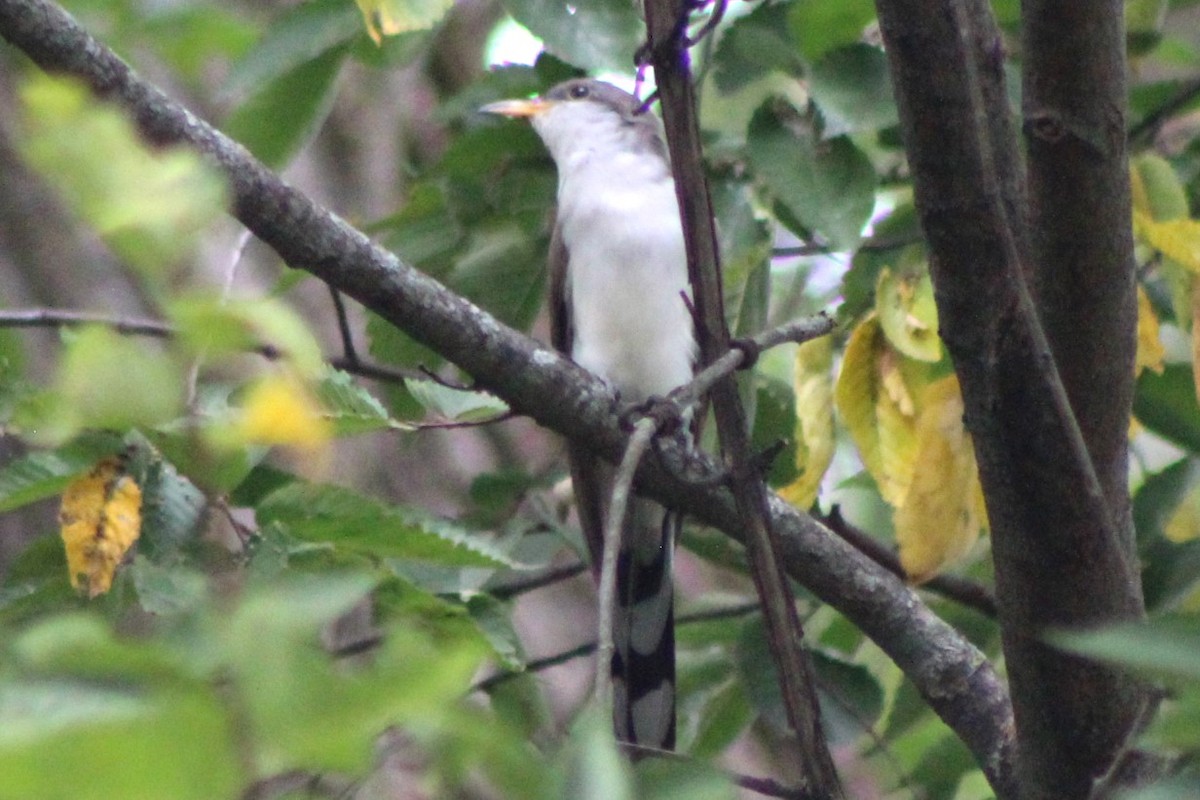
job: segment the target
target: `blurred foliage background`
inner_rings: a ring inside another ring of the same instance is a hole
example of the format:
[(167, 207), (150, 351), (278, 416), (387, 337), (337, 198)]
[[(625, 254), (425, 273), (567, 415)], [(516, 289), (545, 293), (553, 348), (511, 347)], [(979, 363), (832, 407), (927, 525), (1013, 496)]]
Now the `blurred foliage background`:
[[(623, 764), (601, 719), (584, 713), (594, 602), (570, 514), (560, 442), (463, 383), (451, 365), (351, 304), (342, 311), (323, 285), (287, 267), (223, 215), (225, 187), (200, 160), (182, 151), (148, 151), (122, 117), (72, 84), (44, 77), (9, 46), (0, 49), (0, 476), (0, 798), (553, 797), (734, 797), (726, 770), (794, 779), (772, 755), (785, 723), (740, 548), (710, 530), (688, 529), (680, 558), (680, 739), (687, 760)], [(740, 335), (829, 308), (841, 324), (830, 340), (768, 352), (744, 382), (758, 447), (784, 443), (769, 472), (771, 486), (928, 584), (923, 598), (990, 656), (998, 657), (983, 509), (955, 379), (942, 346), (884, 58), (867, 0), (739, 1), (692, 53), (725, 261), (727, 312)], [(72, 0), (67, 9), (144, 74), (323, 203), (423, 270), (512, 325), (546, 340), (541, 300), (555, 175), (530, 129), (476, 113), (488, 101), (532, 94), (586, 70), (631, 87), (641, 24), (627, 0), (204, 2)], [(1199, 749), (1200, 416), (1195, 377), (1200, 261), (1200, 12), (1191, 1), (1128, 2), (1135, 217), (1142, 295), (1133, 447), (1134, 503), (1150, 624), (1063, 640), (1063, 644), (1143, 670), (1164, 686), (1164, 708), (1146, 741), (1175, 756)], [(990, 798), (991, 792), (971, 757), (893, 665), (850, 623), (800, 590), (829, 734), (852, 797)], [(116, 531), (123, 519), (141, 534), (130, 552), (99, 549), (87, 530)], [(1199, 784), (1184, 770), (1145, 797), (1194, 797)], [(997, 19), (1015, 35), (1018, 3), (996, 0)], [(1008, 56), (1015, 113), (1021, 54), (1013, 34)]]

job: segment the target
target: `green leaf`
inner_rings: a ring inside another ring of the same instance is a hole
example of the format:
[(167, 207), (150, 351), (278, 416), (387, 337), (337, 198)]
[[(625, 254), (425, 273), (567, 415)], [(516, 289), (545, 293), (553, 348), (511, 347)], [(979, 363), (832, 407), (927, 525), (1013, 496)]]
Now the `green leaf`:
[(207, 506), (207, 499), (202, 491), (186, 478), (180, 475), (174, 466), (163, 458), (144, 437), (135, 432), (127, 438), (131, 445), (130, 473), (138, 483), (142, 492), (142, 532), (138, 545), (139, 551), (160, 564), (177, 555), (181, 548), (196, 541), (199, 535)]
[(119, 451), (123, 445), (121, 437), (110, 433), (90, 433), (54, 450), (33, 452), (12, 461), (0, 471), (0, 512), (9, 511), (40, 500), (60, 494), (70, 481), (93, 466), (96, 461)]
[(1177, 543), (1168, 540), (1163, 533), (1166, 523), (1200, 478), (1200, 473), (1194, 459), (1182, 459), (1163, 470), (1148, 477), (1135, 496), (1133, 504), (1133, 516), (1138, 538), (1138, 553), (1142, 568), (1142, 581), (1146, 607), (1150, 610), (1171, 605), (1181, 599), (1200, 579), (1200, 540)]
[(249, 149), (252, 154), (269, 166), (279, 168), (286, 164), (324, 120), (332, 106), (334, 84), (347, 52), (346, 47), (335, 47), (281, 75), (263, 86), (235, 109), (222, 126), (226, 133)]
[(752, 721), (753, 713), (747, 700), (745, 690), (741, 682), (731, 679), (709, 694), (698, 714), (698, 727), (688, 752), (698, 758), (714, 758), (726, 750), (742, 733)]
[(1200, 453), (1200, 407), (1197, 403), (1195, 387), (1189, 365), (1173, 363), (1166, 365), (1161, 375), (1146, 369), (1138, 379), (1134, 400), (1134, 413), (1138, 420), (1148, 428), (1172, 442), (1194, 453)]
[[(755, 113), (748, 130), (747, 155), (755, 174), (800, 224), (823, 235), (835, 250), (854, 250), (861, 238), (861, 233), (874, 207), (875, 171), (867, 157), (845, 136), (818, 142), (807, 123), (779, 104), (767, 103)], [(806, 231), (799, 229), (798, 234), (805, 237)]]
[(97, 684), (50, 678), (25, 680), (0, 684), (0, 774), (5, 775), (0, 795), (6, 798), (38, 798), (69, 797), (73, 800), (210, 800), (215, 797), (237, 797), (245, 780), (230, 732), (232, 722), (209, 691), (185, 685), (132, 687), (126, 682)]
[(226, 633), (228, 658), (258, 746), (257, 761), (266, 772), (299, 769), (361, 772), (371, 763), (374, 740), (387, 725), (396, 724), (427, 734), (447, 725), (485, 652), (476, 640), (437, 639), (415, 628), (395, 627), (386, 632), (384, 643), (370, 665), (357, 669), (347, 664), (338, 669), (317, 646), (319, 628), (362, 600), (373, 582), (358, 575), (328, 576), (289, 581), (253, 592), (231, 617)]
[(1200, 620), (1194, 616), (1160, 616), (1148, 622), (1122, 624), (1091, 631), (1059, 631), (1048, 634), (1046, 638), (1057, 647), (1131, 669), (1145, 675), (1174, 678), (1195, 682), (1200, 681), (1200, 661), (1195, 656), (1200, 650)]
[(504, 0), (503, 5), (511, 16), (543, 41), (550, 53), (588, 70), (627, 72), (631, 66), (634, 53), (645, 38), (644, 27), (633, 4), (623, 0), (576, 0), (570, 3), (565, 0)]
[(856, 43), (827, 52), (813, 65), (809, 81), (809, 88), (814, 101), (820, 109), (824, 120), (824, 136), (829, 137), (866, 130), (873, 130), (898, 124), (898, 114), (894, 101), (886, 57), (880, 49), (866, 44)]
[[(126, 642), (114, 638), (107, 625), (94, 615), (74, 613), (44, 620), (24, 632), (13, 644), (12, 653), (21, 666), (22, 679), (0, 682), (0, 773), (5, 777), (0, 796), (16, 798), (67, 797), (89, 800), (176, 798), (183, 800), (235, 796), (243, 781), (240, 757), (235, 752), (230, 720), (207, 680), (189, 674), (190, 667), (161, 645), (143, 641)], [(170, 769), (147, 769), (148, 764), (170, 765)]]
[(729, 776), (712, 764), (674, 759), (643, 759), (635, 768), (636, 789), (633, 795), (641, 800), (675, 800), (682, 797), (691, 800), (734, 800), (739, 795)]
[(469, 615), (485, 638), (503, 667), (507, 669), (521, 669), (525, 660), (522, 646), (513, 624), (510, 607), (486, 594), (476, 594), (469, 598), (466, 605)]
[(279, 523), (289, 535), (303, 541), (328, 543), (338, 550), (377, 558), (396, 558), (421, 561), (456, 567), (475, 566), (480, 567), (513, 566), (513, 562), (479, 533), (459, 526), (447, 520), (439, 520), (415, 510), (396, 506), (388, 506), (344, 488), (318, 485), (291, 484), (272, 492), (256, 507), (260, 524)]
[(41, 417), (22, 421), (31, 427), (30, 438), (49, 443), (62, 442), (84, 429), (108, 429), (122, 431), (135, 427), (151, 427), (166, 423), (183, 412), (183, 379), (178, 363), (155, 342), (124, 337), (106, 327), (90, 326), (80, 330), (67, 345), (49, 404), (32, 415)]
[(771, 463), (767, 478), (770, 486), (777, 487), (789, 484), (797, 477), (797, 442), (795, 434), (796, 419), (795, 396), (790, 385), (779, 379), (763, 375), (756, 375), (757, 391), (756, 411), (752, 436), (752, 445), (757, 453), (780, 442), (785, 443), (784, 449), (777, 453)]
[(312, 0), (294, 6), (273, 23), (259, 43), (233, 67), (223, 91), (227, 95), (237, 97), (260, 92), (263, 86), (276, 82), (342, 45), (349, 43), (363, 34), (361, 17), (357, 9), (345, 0)]
[(501, 227), (479, 231), (471, 240), (466, 250), (459, 259), (447, 281), (448, 285), (493, 314), (501, 321), (522, 331), (530, 327), (542, 303), (547, 271), (545, 254), (534, 249), (528, 236), (515, 224), (508, 224)]
[(509, 411), (507, 405), (493, 395), (483, 392), (452, 388), (432, 381), (409, 380), (404, 383), (411, 394), (428, 411), (443, 420), (466, 422), (488, 420)]
[(183, 147), (149, 149), (139, 137), (131, 121), (117, 109), (93, 99), (83, 86), (68, 80), (43, 76), (27, 80), (21, 93), (25, 111), (21, 136), (22, 154), (59, 191), (70, 207), (94, 227), (119, 256), (137, 268), (152, 290), (166, 287), (172, 268), (184, 262), (206, 228), (224, 213), (228, 191), (224, 176), (194, 152)]
[(396, 430), (414, 430), (413, 426), (394, 419), (388, 414), (382, 403), (363, 387), (354, 381), (353, 377), (344, 372), (334, 371), (317, 384), (315, 394), (335, 427), (336, 435), (344, 436), (389, 429)]
[(800, 49), (806, 59), (814, 61), (832, 49), (859, 41), (868, 25), (875, 19), (875, 8), (872, 0), (804, 0), (788, 4), (788, 20), (793, 34), (800, 43)]
[[(818, 681), (818, 693), (824, 730), (831, 743), (853, 741), (879, 718), (883, 705), (883, 690), (867, 669), (828, 652), (810, 650)], [(755, 616), (745, 623), (735, 653), (735, 663), (750, 702), (778, 731), (790, 730), (779, 684), (778, 675), (768, 643), (767, 633), (761, 617)]]
[(592, 704), (575, 722), (568, 745), (564, 750), (567, 778), (563, 800), (633, 800), (636, 796), (629, 763), (618, 751), (608, 714)]
[(201, 573), (179, 565), (168, 567), (160, 566), (139, 555), (129, 570), (141, 607), (146, 611), (160, 617), (166, 617), (194, 612), (200, 609), (208, 598), (207, 581)]
[(758, 79), (777, 71), (797, 77), (802, 76), (804, 65), (787, 23), (789, 5), (781, 3), (772, 4), (762, 3), (752, 11), (730, 23), (718, 41), (713, 57), (713, 78), (718, 89), (726, 93), (736, 91)]
[(201, 6), (187, 6), (161, 9), (145, 20), (140, 36), (141, 42), (153, 48), (184, 77), (199, 87), (204, 85), (205, 71), (216, 58), (238, 59), (242, 57), (254, 44), (257, 35), (254, 27), (234, 13), (210, 4)]

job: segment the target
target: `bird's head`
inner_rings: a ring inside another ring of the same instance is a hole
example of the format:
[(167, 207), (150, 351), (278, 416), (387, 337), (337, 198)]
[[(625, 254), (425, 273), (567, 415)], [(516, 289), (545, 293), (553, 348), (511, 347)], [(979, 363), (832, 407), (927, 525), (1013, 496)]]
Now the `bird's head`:
[(606, 82), (584, 78), (558, 84), (537, 98), (506, 100), (483, 106), (480, 111), (516, 118), (528, 118), (560, 168), (581, 157), (618, 151), (639, 153), (644, 151), (665, 158), (665, 150), (658, 121), (636, 97)]

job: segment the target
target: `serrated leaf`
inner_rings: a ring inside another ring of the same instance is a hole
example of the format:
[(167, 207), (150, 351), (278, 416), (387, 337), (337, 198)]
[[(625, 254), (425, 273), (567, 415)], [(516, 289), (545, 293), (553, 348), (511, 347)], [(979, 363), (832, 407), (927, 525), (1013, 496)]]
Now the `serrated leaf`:
[(493, 395), (484, 392), (453, 388), (431, 381), (408, 380), (404, 384), (414, 398), (431, 413), (443, 420), (463, 422), (476, 422), (494, 418), (508, 412), (508, 407), (504, 402)]
[(398, 506), (388, 506), (347, 489), (334, 486), (296, 483), (284, 486), (268, 495), (256, 508), (260, 524), (277, 523), (290, 535), (302, 541), (328, 543), (337, 549), (378, 559), (393, 558), (432, 562), (446, 566), (467, 567), (517, 566), (510, 558), (495, 547), (481, 534), (446, 520), (438, 520), (421, 512)]
[(474, 595), (467, 600), (466, 607), (471, 619), (487, 641), (503, 667), (511, 670), (522, 669), (525, 661), (523, 647), (513, 624), (511, 607), (488, 595), (483, 593)]
[(502, 3), (511, 16), (544, 42), (547, 50), (560, 58), (585, 69), (628, 72), (633, 55), (644, 40), (644, 26), (633, 4), (622, 0), (506, 0)]
[(797, 443), (796, 463), (799, 474), (793, 482), (779, 490), (780, 495), (789, 502), (801, 509), (808, 509), (816, 499), (821, 480), (832, 461), (835, 448), (833, 418), (832, 342), (829, 336), (800, 344), (797, 348), (794, 369), (794, 386), (796, 415), (795, 438)]
[[(747, 156), (757, 178), (762, 181), (800, 224), (823, 235), (835, 250), (853, 250), (860, 241), (863, 228), (869, 219), (875, 203), (876, 173), (868, 158), (845, 135), (819, 142), (808, 124), (778, 103), (768, 103), (755, 112), (748, 129)], [(804, 236), (807, 232), (799, 229), (798, 234)]]
[(941, 360), (942, 349), (938, 331), (937, 312), (930, 275), (924, 270), (915, 275), (894, 273), (886, 266), (880, 273), (876, 290), (876, 309), (881, 327), (891, 345), (910, 358), (932, 363)]
[(909, 579), (915, 583), (924, 582), (967, 553), (974, 544), (986, 520), (973, 448), (963, 423), (963, 405), (957, 378), (949, 376), (927, 386), (916, 430), (917, 449), (912, 480), (903, 503), (896, 511), (894, 522), (900, 560)]
[(341, 436), (358, 434), (387, 429), (408, 431), (415, 430), (415, 426), (393, 419), (379, 400), (366, 389), (354, 381), (353, 377), (344, 372), (334, 371), (313, 387), (316, 398), (323, 407), (325, 417), (333, 423), (335, 434)]
[(865, 44), (857, 43), (828, 51), (813, 65), (809, 80), (810, 92), (824, 119), (824, 135), (828, 137), (891, 126), (898, 123), (898, 112), (895, 105), (886, 57), (880, 48)]

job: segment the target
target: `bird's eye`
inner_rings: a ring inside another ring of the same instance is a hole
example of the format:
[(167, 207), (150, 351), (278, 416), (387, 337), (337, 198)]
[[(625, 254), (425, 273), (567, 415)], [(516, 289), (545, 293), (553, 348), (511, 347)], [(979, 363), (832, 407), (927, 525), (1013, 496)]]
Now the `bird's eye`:
[(581, 99), (587, 97), (589, 93), (589, 88), (585, 85), (576, 85), (570, 88), (570, 96), (574, 99)]

